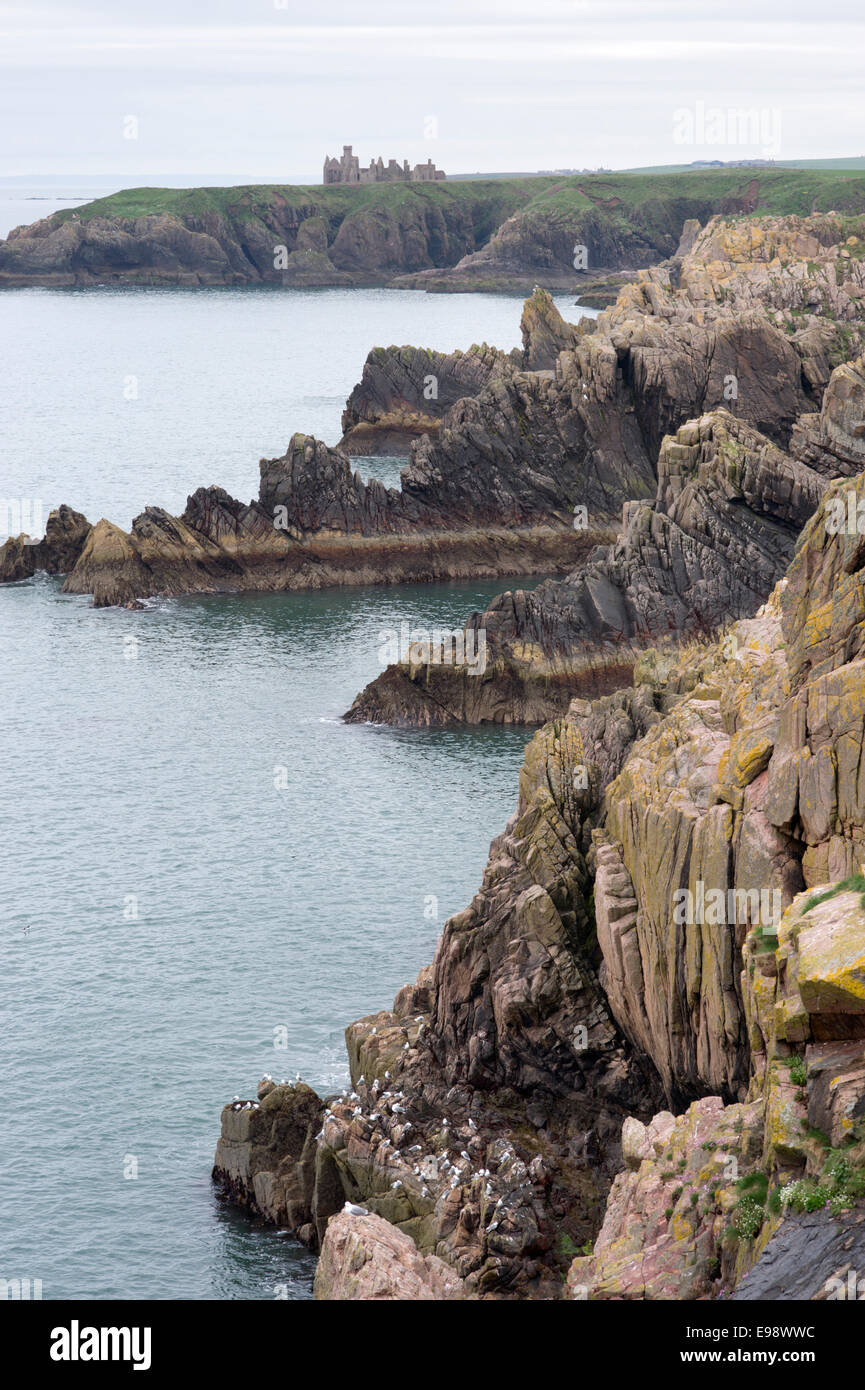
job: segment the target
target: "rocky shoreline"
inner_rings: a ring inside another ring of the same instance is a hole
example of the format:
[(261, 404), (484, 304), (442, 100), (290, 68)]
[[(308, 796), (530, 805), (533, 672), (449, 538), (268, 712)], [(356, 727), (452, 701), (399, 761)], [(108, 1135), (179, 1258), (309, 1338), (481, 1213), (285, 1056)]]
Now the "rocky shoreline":
[[(859, 333), (863, 283), (858, 266), (839, 282), (840, 251), (860, 245), (809, 222), (747, 229), (749, 265), (726, 254), (740, 230), (714, 224), (695, 237), (674, 272), (653, 273), (621, 294), (615, 312), (558, 354), (544, 403), (611, 365), (606, 423), (633, 412), (631, 441), (658, 436), (656, 496), (625, 504), (621, 535), (568, 579), (500, 599), (483, 619), (494, 654), (476, 716), (519, 718), (548, 677), (553, 714), (527, 746), (516, 813), (493, 843), (481, 886), (469, 906), (446, 922), (433, 960), (387, 1009), (347, 1027), (351, 1090), (311, 1102), (307, 1087), (262, 1082), (260, 1106), (226, 1107), (213, 1176), (220, 1187), (321, 1250), (315, 1293), (320, 1300), (658, 1300), (862, 1297), (854, 1276), (865, 1258), (865, 812), (860, 769), (865, 745), (865, 365)], [(417, 724), (458, 673), (410, 662), (379, 680)], [(717, 404), (688, 418), (695, 397), (680, 389), (685, 358), (704, 407), (706, 365), (753, 383), (734, 412)], [(524, 389), (523, 374), (501, 371), (473, 399), (473, 421), (495, 394), (503, 411)], [(618, 635), (623, 659), (581, 686), (591, 652), (613, 650)], [(785, 327), (784, 312), (822, 287), (821, 312)], [(733, 285), (732, 312), (709, 311), (707, 285), (720, 305)], [(451, 414), (435, 448), (449, 447), (457, 428)], [(743, 320), (741, 300), (764, 306)], [(584, 350), (595, 373), (574, 368)]]
[(0, 288), (175, 285), (184, 287), (249, 285), (279, 287), (377, 285), (440, 292), (504, 292), (528, 295), (537, 283), (551, 291), (576, 291), (582, 284), (589, 304), (608, 303), (618, 279), (673, 254), (686, 220), (752, 213), (757, 207), (787, 215), (806, 207), (861, 212), (865, 206), (865, 180), (793, 170), (709, 170), (697, 173), (524, 178), (437, 182), (431, 185), (313, 186), (247, 185), (231, 188), (129, 189), (15, 229), (0, 244)]
[[(446, 922), (433, 964), (385, 1010), (346, 1029), (353, 1091), (319, 1101), (302, 1085), (260, 1085), (261, 1101), (226, 1107), (214, 1176), (223, 1189), (322, 1248), (316, 1296), (328, 1299), (680, 1299), (765, 1296), (833, 1297), (865, 1250), (860, 1202), (865, 1191), (865, 882), (859, 874), (865, 842), (860, 766), (865, 735), (865, 608), (862, 541), (833, 531), (834, 503), (848, 491), (865, 502), (865, 478), (832, 482), (769, 602), (718, 642), (694, 647), (661, 668), (648, 653), (632, 686), (611, 697), (573, 703), (566, 717), (545, 726), (528, 745), (517, 812), (493, 845), (481, 888), (468, 908)], [(803, 1270), (798, 1215), (818, 1211), (829, 1228), (818, 1259)], [(679, 896), (726, 902), (736, 900), (733, 915), (674, 914)], [(761, 895), (775, 895), (778, 920), (761, 919)]]
[[(840, 218), (739, 221), (715, 219), (703, 229), (687, 227), (678, 256), (622, 290), (616, 304), (580, 334), (573, 348), (558, 352), (545, 404), (565, 420), (575, 400), (582, 430), (581, 446), (627, 473), (637, 457), (655, 461), (655, 502), (635, 497), (624, 505), (618, 537), (573, 573), (530, 592), (504, 593), (465, 626), (485, 632), (490, 659), (483, 684), (459, 670), (416, 661), (390, 666), (356, 698), (347, 719), (420, 726), (491, 722), (534, 722), (564, 713), (570, 695), (601, 693), (630, 678), (635, 661), (648, 645), (671, 645), (710, 634), (764, 601), (792, 555), (797, 535), (816, 505), (828, 478), (862, 468), (861, 415), (863, 360), (848, 361), (861, 351), (865, 280), (862, 237)], [(491, 385), (476, 398), (478, 411), (495, 400)], [(507, 382), (497, 393), (518, 397), (519, 383)], [(454, 425), (452, 453), (464, 447)]]
[[(261, 461), (259, 497), (245, 505), (213, 485), (193, 492), (180, 518), (149, 506), (125, 533), (106, 519), (76, 522), (76, 546), (13, 539), (0, 548), (0, 581), (20, 579), (40, 567), (66, 574), (66, 592), (93, 594), (96, 605), (135, 604), (148, 597), (546, 573), (568, 576), (534, 596), (506, 594), (469, 625), (489, 632), (495, 660), (482, 688), (461, 671), (418, 661), (385, 673), (356, 701), (349, 718), (412, 724), (536, 720), (564, 711), (569, 693), (607, 691), (632, 669), (634, 652), (674, 631), (686, 638), (746, 612), (766, 596), (789, 558), (794, 537), (817, 501), (821, 471), (839, 461), (823, 438), (842, 414), (846, 377), (827, 393), (832, 368), (861, 350), (860, 318), (865, 294), (862, 221), (829, 215), (804, 219), (712, 219), (705, 228), (687, 223), (676, 256), (622, 289), (614, 307), (572, 326), (561, 318), (546, 291), (537, 288), (523, 307), (523, 349), (505, 353), (485, 345), (450, 354), (394, 347), (371, 352), (343, 413), (343, 444), (335, 449), (297, 433), (282, 458)], [(351, 472), (352, 451), (409, 450), (399, 491)], [(730, 536), (748, 512), (746, 552), (733, 560)], [(826, 392), (833, 402), (822, 434), (817, 414)]]
[[(346, 1028), (351, 1089), (322, 1098), (306, 1085), (262, 1078), (255, 1095), (225, 1106), (212, 1177), (224, 1196), (321, 1251), (315, 1292), (321, 1300), (615, 1300), (836, 1298), (865, 1258), (865, 522), (865, 219), (832, 213), (686, 223), (674, 255), (625, 286), (597, 320), (566, 324), (539, 288), (524, 308), (522, 351), (437, 354), (397, 347), (373, 351), (346, 408), (342, 449), (296, 434), (282, 459), (262, 461), (259, 499), (242, 505), (217, 488), (198, 489), (179, 518), (149, 507), (126, 533), (62, 507), (51, 516), (43, 542), (17, 538), (0, 549), (0, 578), (17, 581), (42, 568), (66, 573), (65, 590), (132, 605), (150, 595), (485, 574), (533, 565), (568, 572), (531, 593), (505, 593), (465, 628), (487, 642), (484, 672), (434, 662), (418, 642), (358, 697), (347, 718), (415, 725), (541, 723), (526, 748), (516, 811), (492, 844), (478, 893), (445, 925), (433, 960), (388, 1008)], [(399, 492), (352, 472), (349, 452), (412, 441)]]
[[(340, 585), (418, 582), (568, 572), (597, 542), (612, 539), (621, 503), (641, 484), (648, 492), (653, 476), (646, 457), (606, 462), (574, 450), (575, 415), (559, 421), (546, 407), (553, 372), (536, 364), (555, 360), (556, 346), (573, 342), (582, 328), (565, 324), (546, 292), (539, 290), (527, 303), (522, 318), (523, 349), (507, 354), (485, 347), (447, 356), (411, 349), (375, 350), (343, 416), (348, 440), (365, 417), (364, 448), (372, 447), (368, 434), (380, 430), (411, 452), (398, 490), (353, 472), (348, 452), (301, 434), (294, 435), (283, 458), (261, 461), (259, 497), (245, 505), (215, 486), (196, 490), (179, 518), (152, 506), (135, 518), (128, 534), (104, 518), (92, 525), (65, 506), (51, 519), (45, 540), (36, 546), (21, 536), (0, 546), (0, 583), (26, 578), (40, 568), (65, 575), (64, 592), (92, 594), (95, 606), (134, 606), (149, 597), (199, 593), (278, 591)], [(483, 431), (472, 425), (475, 397), (458, 394), (473, 385), (494, 406), (509, 388), (518, 394), (505, 419), (489, 422), (501, 441), (490, 451)], [(430, 371), (441, 390), (436, 433), (413, 438)], [(575, 528), (572, 508), (588, 496), (593, 506), (589, 525)], [(74, 516), (75, 544), (64, 533)]]

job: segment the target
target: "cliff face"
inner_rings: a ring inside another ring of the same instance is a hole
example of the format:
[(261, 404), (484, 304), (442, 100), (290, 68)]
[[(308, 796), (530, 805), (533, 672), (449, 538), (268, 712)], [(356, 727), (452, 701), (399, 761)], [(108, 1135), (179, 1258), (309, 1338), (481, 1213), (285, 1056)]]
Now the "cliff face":
[(628, 680), (641, 650), (660, 637), (673, 645), (689, 638), (707, 635), (766, 596), (791, 555), (800, 528), (815, 507), (826, 483), (819, 473), (795, 461), (722, 410), (688, 423), (663, 443), (658, 460), (658, 489), (655, 504), (631, 502), (624, 507), (625, 526), (613, 547), (592, 554), (582, 568), (564, 581), (549, 581), (531, 593), (501, 594), (484, 614), (474, 614), (467, 627), (485, 632), (490, 661), (482, 682), (456, 667), (449, 671), (423, 666), (390, 668), (359, 696), (346, 718), (402, 724), (532, 720), (564, 711), (575, 692), (600, 692)]
[(360, 381), (349, 397), (342, 418), (343, 438), (340, 446), (350, 454), (371, 455), (408, 453), (411, 443), (425, 433), (437, 435), (443, 415), (464, 396), (477, 395), (488, 383), (493, 375), (514, 373), (518, 365), (518, 354), (506, 354), (485, 344), (449, 354), (410, 347), (375, 348), (368, 355)]
[[(689, 236), (684, 254), (622, 289), (616, 304), (558, 356), (544, 402), (564, 431), (575, 414), (570, 439), (590, 468), (618, 456), (622, 470), (636, 472), (635, 460), (657, 460), (656, 501), (625, 504), (619, 538), (565, 579), (528, 593), (502, 594), (486, 613), (473, 615), (466, 626), (485, 631), (493, 660), (482, 685), (462, 671), (416, 665), (389, 668), (358, 697), (347, 718), (405, 724), (530, 720), (561, 714), (574, 693), (602, 692), (631, 675), (635, 658), (649, 643), (693, 637), (752, 611), (768, 594), (790, 557), (795, 536), (816, 505), (825, 478), (861, 467), (862, 363), (831, 367), (839, 355), (861, 344), (858, 326), (865, 296), (864, 241), (841, 219), (830, 217), (747, 223), (719, 219)], [(518, 389), (515, 382), (497, 381), (448, 415), (436, 444), (423, 442), (415, 457), (437, 461), (477, 449), (475, 421)]]
[(453, 264), (487, 237), (491, 225), (526, 196), (518, 187), (496, 189), (481, 183), (473, 196), (450, 194), (440, 185), (431, 190), (375, 188), (367, 190), (250, 188), (182, 190), (131, 190), (14, 230), (0, 246), (0, 285), (180, 284), (185, 286), (263, 284), (278, 286), (382, 284), (397, 273)]
[[(857, 1204), (865, 1192), (865, 882), (851, 874), (862, 861), (865, 815), (859, 769), (865, 737), (865, 547), (860, 536), (835, 527), (836, 503), (865, 502), (865, 477), (832, 482), (802, 536), (788, 571), (755, 617), (735, 623), (722, 639), (670, 656), (645, 654), (633, 686), (601, 699), (575, 701), (566, 717), (542, 728), (527, 749), (516, 815), (496, 840), (476, 899), (446, 924), (432, 965), (384, 1011), (347, 1029), (353, 1092), (329, 1099), (324, 1111), (308, 1213), (323, 1244), (320, 1298), (375, 1296), (453, 1298), (701, 1298), (795, 1286), (799, 1297), (830, 1297), (845, 1246), (862, 1240)], [(829, 1205), (836, 1234), (816, 1230), (821, 1256), (803, 1273), (799, 1215)]]
[(574, 347), (584, 331), (592, 331), (589, 323), (580, 328), (563, 321), (545, 290), (536, 287), (523, 308), (521, 327), (524, 348), (507, 353), (485, 344), (449, 354), (408, 347), (375, 348), (367, 358), (360, 383), (352, 391), (342, 418), (343, 438), (341, 447), (351, 454), (393, 454), (409, 448), (410, 443), (424, 433), (434, 438), (451, 407), (465, 397), (477, 397), (494, 377), (512, 377), (519, 371), (553, 371), (559, 353)]
[[(712, 214), (763, 211), (789, 214), (807, 207), (863, 211), (865, 180), (797, 171), (762, 171), (757, 177), (738, 169), (695, 174), (550, 177), (435, 182), (430, 184), (302, 187), (279, 185), (181, 189), (130, 189), (14, 230), (0, 246), (0, 286), (41, 285), (145, 284), (302, 286), (307, 285), (404, 284), (439, 290), (491, 289), (530, 293), (536, 282), (548, 289), (567, 289), (625, 267), (633, 270), (672, 255), (687, 219), (707, 220)], [(589, 263), (582, 272), (574, 268), (576, 245), (584, 246)]]
[[(569, 428), (578, 444), (586, 487), (600, 497), (611, 454), (599, 442), (633, 440), (637, 458), (672, 417), (677, 392), (703, 391), (725, 343), (756, 351), (769, 380), (756, 379), (739, 415), (713, 408), (664, 436), (653, 499), (625, 504), (621, 536), (566, 581), (502, 599), (472, 626), (488, 626), (492, 660), (469, 700), (464, 672), (437, 670), (419, 657), (375, 684), (415, 722), (535, 713), (554, 700), (557, 714), (528, 744), (516, 813), (493, 843), (480, 889), (468, 907), (446, 923), (432, 964), (383, 1011), (346, 1030), (353, 1090), (326, 1102), (303, 1223), (323, 1246), (319, 1297), (663, 1299), (772, 1296), (837, 1297), (847, 1249), (861, 1249), (865, 1166), (865, 798), (860, 771), (865, 740), (865, 483), (862, 464), (865, 370), (861, 358), (836, 367), (812, 410), (862, 292), (856, 269), (839, 292), (837, 229), (818, 224), (748, 229), (748, 267), (728, 257), (702, 284), (719, 290), (714, 307), (683, 285), (740, 244), (721, 224), (694, 235), (679, 264), (624, 290), (613, 312), (555, 356), (555, 371), (503, 371), (445, 415), (438, 437), (414, 446), (414, 479), (441, 477), (436, 495), (448, 497), (450, 451), (515, 479), (509, 507), (537, 480), (507, 471), (514, 425), (549, 458)], [(804, 293), (821, 295), (822, 319), (801, 331), (768, 320)], [(731, 323), (724, 289), (763, 283), (766, 311)], [(592, 415), (602, 388), (619, 409)], [(574, 456), (563, 449), (555, 476), (567, 478)], [(800, 1252), (812, 1236), (816, 1259), (803, 1271)]]

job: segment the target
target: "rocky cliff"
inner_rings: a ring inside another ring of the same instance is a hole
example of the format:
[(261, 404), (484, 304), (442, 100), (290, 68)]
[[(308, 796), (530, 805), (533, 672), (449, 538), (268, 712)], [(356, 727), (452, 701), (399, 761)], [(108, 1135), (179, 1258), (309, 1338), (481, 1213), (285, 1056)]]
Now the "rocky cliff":
[[(797, 533), (814, 508), (826, 478), (861, 467), (862, 363), (846, 363), (846, 353), (861, 349), (865, 277), (863, 228), (838, 217), (750, 221), (719, 218), (687, 235), (680, 255), (622, 289), (615, 306), (581, 328), (575, 346), (556, 355), (553, 378), (545, 383), (543, 408), (587, 459), (644, 476), (652, 465), (657, 474), (654, 503), (637, 497), (623, 508), (620, 536), (567, 578), (529, 593), (504, 594), (466, 626), (486, 633), (490, 659), (483, 683), (461, 671), (417, 663), (390, 667), (358, 697), (347, 718), (401, 724), (539, 720), (563, 712), (573, 694), (601, 692), (630, 675), (636, 655), (650, 643), (710, 633), (764, 600), (789, 560)], [(477, 418), (509, 421), (501, 404), (516, 399), (519, 379), (496, 378), (477, 397), (449, 412), (436, 443), (421, 443), (415, 455), (438, 461), (477, 449)], [(481, 438), (494, 449), (496, 436), (486, 427)]]
[[(674, 257), (623, 288), (615, 305), (595, 319), (565, 324), (546, 292), (536, 288), (523, 313), (523, 350), (507, 354), (485, 347), (450, 356), (395, 348), (372, 353), (344, 414), (347, 449), (413, 440), (398, 491), (352, 473), (347, 452), (297, 434), (281, 459), (262, 461), (259, 498), (245, 505), (215, 486), (194, 492), (180, 518), (148, 506), (126, 534), (103, 518), (91, 531), (65, 583), (69, 592), (93, 593), (95, 603), (135, 603), (144, 596), (571, 571), (567, 580), (530, 595), (504, 595), (469, 627), (489, 633), (493, 658), (482, 683), (463, 669), (416, 660), (387, 672), (356, 701), (349, 718), (415, 723), (538, 720), (563, 711), (571, 695), (609, 690), (631, 671), (634, 652), (673, 631), (686, 637), (742, 614), (766, 595), (789, 557), (793, 537), (817, 501), (820, 477), (857, 464), (856, 367), (828, 382), (834, 364), (859, 346), (865, 279), (861, 221), (834, 214), (803, 219), (715, 219), (701, 230), (689, 224)], [(0, 577), (20, 578), (20, 561), (7, 545), (0, 553)]]
[[(501, 1298), (678, 1299), (736, 1296), (844, 1297), (850, 1250), (862, 1249), (860, 1202), (865, 1195), (865, 907), (865, 808), (859, 772), (865, 735), (865, 549), (860, 532), (836, 524), (865, 504), (865, 476), (830, 483), (769, 601), (716, 642), (698, 643), (674, 658), (644, 653), (631, 686), (599, 699), (574, 701), (565, 717), (539, 730), (527, 749), (516, 814), (493, 844), (481, 887), (470, 906), (446, 923), (433, 964), (384, 1011), (346, 1030), (353, 1090), (325, 1104), (306, 1218), (323, 1243), (319, 1297)], [(802, 1232), (817, 1211), (819, 1258), (802, 1269)]]
[[(853, 213), (865, 209), (865, 179), (826, 172), (717, 170), (666, 175), (599, 175), (435, 182), (431, 184), (306, 187), (275, 185), (180, 189), (141, 188), (123, 191), (14, 230), (0, 245), (0, 285), (266, 285), (277, 286), (403, 284), (439, 290), (496, 289), (529, 294), (534, 284), (567, 290), (624, 268), (632, 270), (672, 256), (687, 219), (705, 221), (716, 213), (794, 212), (835, 208)], [(583, 246), (586, 259), (575, 268), (576, 246)]]
[(341, 445), (348, 453), (374, 455), (407, 452), (411, 442), (423, 434), (436, 437), (446, 414), (463, 398), (478, 396), (494, 377), (512, 377), (520, 371), (552, 371), (560, 353), (575, 346), (583, 332), (591, 331), (591, 322), (578, 326), (566, 322), (555, 308), (548, 293), (536, 286), (524, 305), (521, 323), (523, 347), (507, 353), (485, 344), (449, 354), (407, 347), (375, 348), (367, 358), (360, 383), (353, 389), (342, 417), (343, 439)]
[[(608, 478), (651, 475), (654, 494), (624, 504), (621, 534), (564, 581), (502, 598), (470, 627), (487, 629), (492, 661), (475, 684), (412, 653), (407, 667), (393, 667), (358, 701), (351, 717), (404, 716), (407, 722), (554, 717), (528, 743), (515, 814), (495, 841), (476, 897), (445, 924), (433, 963), (384, 1010), (347, 1028), (352, 1089), (323, 1101), (313, 1171), (291, 1223), (322, 1246), (319, 1298), (672, 1299), (849, 1298), (850, 1251), (861, 1252), (865, 1165), (865, 798), (860, 771), (865, 743), (865, 426), (865, 358), (834, 363), (858, 339), (863, 290), (856, 232), (835, 217), (772, 225), (720, 221), (690, 232), (674, 261), (628, 286), (595, 327), (551, 348), (553, 369), (500, 363), (479, 390), (446, 410), (437, 434), (413, 446), (414, 479), (436, 478), (436, 496), (457, 507), (460, 462), (509, 481), (508, 507), (545, 486), (511, 446), (518, 435), (571, 490), (578, 479), (592, 507), (602, 507)], [(235, 1119), (225, 1111), (216, 1177), (244, 1200), (273, 1186), (249, 1158), (239, 1184), (225, 1158)], [(267, 1154), (268, 1172), (295, 1174), (308, 1152), (299, 1138), (289, 1153)], [(713, 395), (731, 375), (738, 389), (718, 403)], [(802, 325), (793, 311), (811, 303), (820, 311)], [(801, 1252), (811, 1240), (815, 1259), (803, 1270)]]

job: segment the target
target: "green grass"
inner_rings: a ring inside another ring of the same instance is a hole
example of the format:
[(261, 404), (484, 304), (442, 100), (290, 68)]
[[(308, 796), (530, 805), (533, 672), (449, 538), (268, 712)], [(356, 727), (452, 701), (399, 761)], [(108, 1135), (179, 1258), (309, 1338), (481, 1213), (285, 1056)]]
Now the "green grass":
[(447, 184), (406, 184), (345, 186), (243, 185), (228, 187), (200, 187), (187, 189), (146, 187), (122, 190), (74, 209), (65, 209), (54, 215), (59, 222), (76, 215), (84, 221), (94, 217), (131, 218), (153, 214), (167, 214), (185, 218), (201, 218), (213, 213), (225, 217), (264, 218), (282, 207), (339, 221), (358, 211), (397, 211), (401, 209), (458, 207), (476, 204), (489, 207), (503, 220), (537, 193), (537, 180), (509, 180)]
[(506, 218), (521, 209), (529, 218), (570, 231), (582, 217), (595, 216), (615, 230), (656, 236), (677, 230), (685, 216), (704, 217), (725, 210), (724, 201), (741, 196), (752, 178), (759, 180), (759, 213), (798, 214), (835, 209), (850, 215), (865, 210), (865, 171), (773, 169), (706, 170), (666, 174), (647, 172), (460, 181), (429, 184), (390, 184), (349, 186), (248, 185), (183, 189), (150, 187), (123, 190), (79, 207), (54, 213), (56, 222), (97, 217), (132, 218), (150, 214), (168, 214), (195, 221), (215, 215), (233, 219), (279, 220), (286, 210), (324, 217), (333, 230), (347, 217), (359, 213), (470, 212), (476, 227), (491, 234)]
[(846, 892), (858, 892), (860, 896), (860, 905), (865, 910), (865, 876), (860, 874), (852, 876), (833, 885), (825, 891), (810, 897), (802, 910), (802, 915), (806, 914), (818, 906)]

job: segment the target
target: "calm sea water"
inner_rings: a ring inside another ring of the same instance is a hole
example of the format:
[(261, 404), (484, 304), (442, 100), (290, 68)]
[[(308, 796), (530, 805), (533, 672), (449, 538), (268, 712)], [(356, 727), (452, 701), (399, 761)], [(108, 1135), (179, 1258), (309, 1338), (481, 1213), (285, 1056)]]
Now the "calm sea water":
[[(348, 1021), (385, 1006), (432, 956), (441, 926), (477, 890), (489, 842), (513, 810), (526, 731), (407, 732), (340, 723), (355, 693), (379, 671), (380, 631), (387, 627), (456, 624), (504, 585), (406, 586), (306, 594), (169, 600), (142, 612), (99, 610), (42, 576), (0, 590), (0, 726), (3, 732), (0, 857), (5, 1120), (0, 1148), (0, 1277), (42, 1279), (44, 1298), (272, 1298), (282, 1284), (293, 1298), (309, 1298), (314, 1260), (300, 1245), (217, 1204), (209, 1180), (221, 1105), (235, 1094), (250, 1095), (261, 1073), (302, 1076), (323, 1091), (340, 1087), (348, 1074), (342, 1032)], [(281, 453), (295, 428), (336, 442), (343, 403), (374, 343), (409, 342), (447, 349), (485, 339), (507, 348), (518, 343), (518, 299), (370, 291), (21, 291), (0, 295), (2, 382), (0, 496), (63, 501), (126, 525), (145, 502), (179, 509), (194, 486), (217, 481), (242, 498), (256, 494), (258, 457)], [(128, 377), (137, 378), (137, 399), (123, 394)]]

